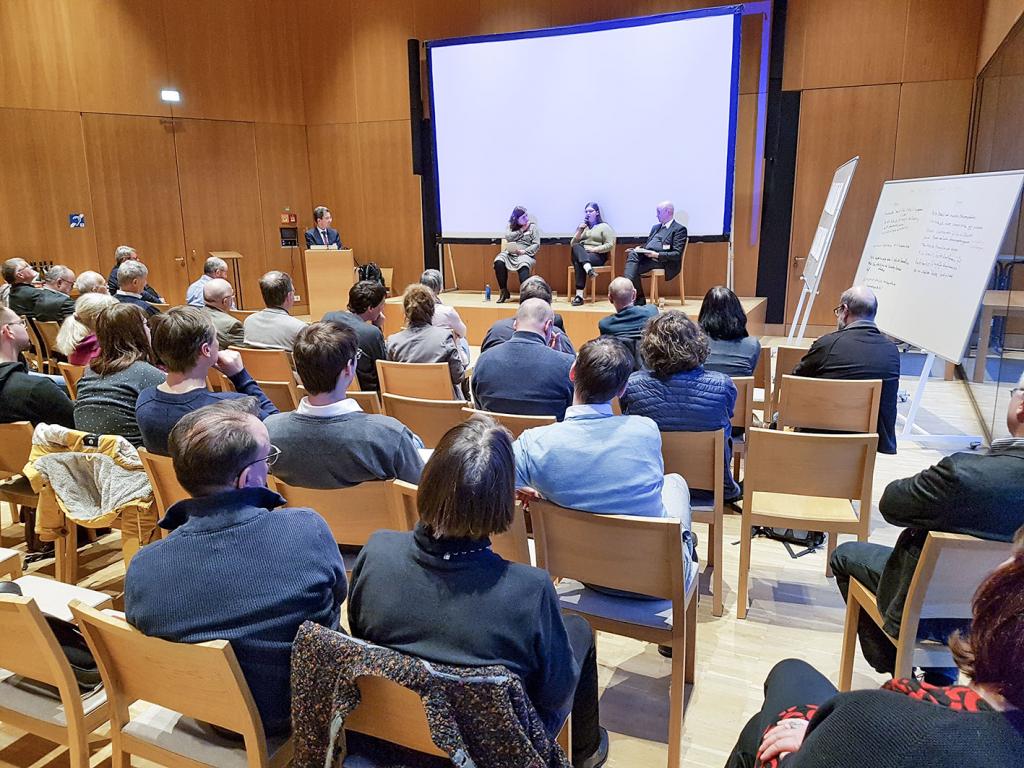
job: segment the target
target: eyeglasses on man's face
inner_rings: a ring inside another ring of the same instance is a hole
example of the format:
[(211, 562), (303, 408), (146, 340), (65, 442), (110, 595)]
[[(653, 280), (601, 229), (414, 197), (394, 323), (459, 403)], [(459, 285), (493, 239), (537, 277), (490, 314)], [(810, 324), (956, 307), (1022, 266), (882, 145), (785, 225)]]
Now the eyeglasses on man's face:
[(838, 317), (841, 311), (842, 310), (843, 310), (846, 305), (845, 304), (841, 304), (836, 307), (833, 310), (835, 316)]

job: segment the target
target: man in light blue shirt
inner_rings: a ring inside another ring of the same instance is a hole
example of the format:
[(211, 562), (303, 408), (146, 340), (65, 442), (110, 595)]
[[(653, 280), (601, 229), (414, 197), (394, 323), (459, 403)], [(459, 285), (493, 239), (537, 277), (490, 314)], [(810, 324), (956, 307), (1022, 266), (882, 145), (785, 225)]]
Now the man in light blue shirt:
[(209, 257), (204, 264), (204, 274), (189, 286), (186, 292), (186, 304), (190, 306), (205, 307), (204, 290), (205, 284), (213, 279), (227, 279), (228, 269), (226, 262), (218, 257)]

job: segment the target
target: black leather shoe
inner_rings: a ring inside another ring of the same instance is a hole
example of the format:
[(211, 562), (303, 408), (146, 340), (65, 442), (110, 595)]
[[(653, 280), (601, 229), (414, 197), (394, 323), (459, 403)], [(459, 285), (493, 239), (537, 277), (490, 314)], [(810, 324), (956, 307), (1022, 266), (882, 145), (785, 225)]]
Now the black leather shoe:
[(503, 303), (507, 302), (510, 298), (510, 294), (507, 290), (502, 290), (496, 303)]
[(666, 658), (672, 658), (673, 654), (673, 650), (672, 646), (668, 645), (659, 645), (658, 650), (659, 654)]
[(577, 295), (572, 298), (571, 303), (572, 306), (581, 306), (585, 303), (583, 297)]
[(580, 761), (573, 761), (574, 768), (601, 768), (607, 761), (609, 750), (609, 737), (606, 729), (600, 726), (600, 740), (598, 748), (588, 757)]

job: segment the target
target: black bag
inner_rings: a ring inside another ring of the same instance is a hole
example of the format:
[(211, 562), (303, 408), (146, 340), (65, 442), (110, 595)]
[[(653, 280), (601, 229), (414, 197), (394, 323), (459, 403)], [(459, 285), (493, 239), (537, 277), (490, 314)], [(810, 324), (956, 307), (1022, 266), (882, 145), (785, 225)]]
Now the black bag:
[(787, 528), (760, 527), (757, 532), (767, 538), (809, 549), (815, 549), (823, 544), (825, 540), (825, 533), (818, 531), (810, 531)]
[(381, 268), (375, 262), (368, 262), (367, 264), (359, 265), (357, 269), (358, 273), (359, 281), (367, 281), (376, 282), (387, 288)]

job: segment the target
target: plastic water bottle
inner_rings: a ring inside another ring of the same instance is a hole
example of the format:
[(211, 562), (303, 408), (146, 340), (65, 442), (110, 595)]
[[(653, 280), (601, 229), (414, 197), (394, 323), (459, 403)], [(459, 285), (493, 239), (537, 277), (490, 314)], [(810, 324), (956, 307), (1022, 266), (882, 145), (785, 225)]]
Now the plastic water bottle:
[(658, 308), (663, 311), (665, 307), (665, 301), (664, 297), (659, 297), (658, 304)]
[(492, 292), (490, 284), (486, 284), (484, 291), (484, 302), (491, 302), (491, 296)]

